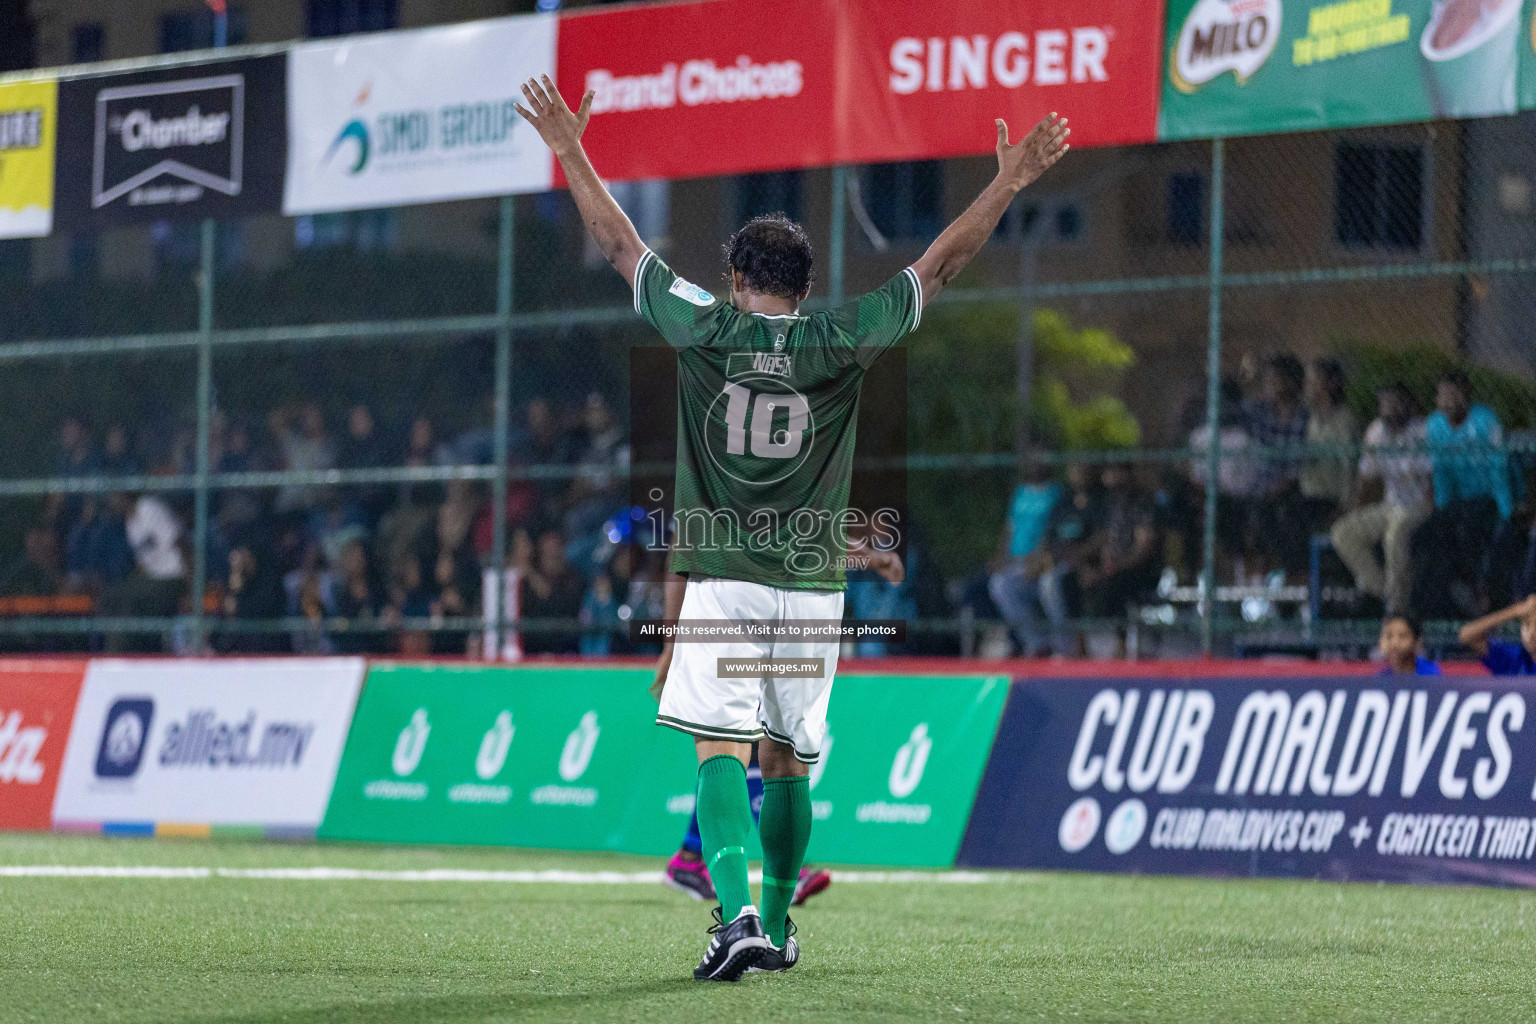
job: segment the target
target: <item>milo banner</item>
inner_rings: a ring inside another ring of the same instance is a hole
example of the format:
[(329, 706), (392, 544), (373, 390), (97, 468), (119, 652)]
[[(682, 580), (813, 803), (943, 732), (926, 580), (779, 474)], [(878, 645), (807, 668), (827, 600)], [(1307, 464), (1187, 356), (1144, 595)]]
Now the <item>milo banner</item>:
[(959, 860), (964, 865), (1211, 875), (1252, 875), (1436, 883), (1536, 884), (1536, 721), (1526, 720), (1536, 689), (1524, 680), (1450, 677), (1227, 681), (1128, 680), (1100, 687), (1077, 680), (1041, 680), (1018, 684), (1011, 696)]
[[(329, 807), (319, 834), (322, 838), (611, 850), (660, 855), (676, 849), (693, 808), (696, 758), (689, 738), (655, 725), (649, 668), (393, 666), (372, 668), (357, 710)], [(830, 719), (832, 736), (811, 779), (815, 819), (811, 856), (828, 861), (918, 865), (952, 864), (1007, 689), (1003, 679), (849, 677), (838, 679)]]
[(1522, 36), (1521, 0), (1338, 0), (1334, 2), (1298, 2), (1294, 0), (1170, 0), (1166, 41), (1167, 59), (1158, 135), (1162, 140), (1237, 135), (1510, 113), (1515, 111)]

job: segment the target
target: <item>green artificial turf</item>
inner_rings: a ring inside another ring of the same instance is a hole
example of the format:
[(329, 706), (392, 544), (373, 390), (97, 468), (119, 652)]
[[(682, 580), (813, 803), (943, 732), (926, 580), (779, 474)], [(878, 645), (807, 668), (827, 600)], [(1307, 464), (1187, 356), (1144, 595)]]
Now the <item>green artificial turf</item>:
[[(1536, 893), (1506, 890), (1003, 873), (981, 884), (843, 882), (796, 912), (805, 955), (788, 975), (752, 975), (737, 986), (695, 983), (689, 975), (707, 939), (708, 910), (659, 885), (274, 880), (245, 878), (123, 879), (0, 877), (0, 1021), (303, 1022), (634, 1021), (687, 1024), (764, 1020), (792, 1022), (935, 1021), (1511, 1021), (1536, 1019)], [(0, 864), (517, 869), (638, 871), (660, 866), (642, 858), (477, 849), (433, 849), (0, 835)]]

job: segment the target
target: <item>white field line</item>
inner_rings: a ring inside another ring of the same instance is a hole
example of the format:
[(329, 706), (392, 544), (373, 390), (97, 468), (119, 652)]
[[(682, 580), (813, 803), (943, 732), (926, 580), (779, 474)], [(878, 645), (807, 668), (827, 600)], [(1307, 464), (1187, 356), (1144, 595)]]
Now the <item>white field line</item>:
[[(387, 870), (332, 867), (260, 868), (120, 866), (0, 865), (0, 878), (92, 878), (205, 879), (214, 878), (304, 881), (442, 882), (540, 884), (594, 884), (598, 885), (655, 884), (663, 881), (661, 871), (628, 872), (555, 870), (509, 871), (453, 869)], [(836, 871), (832, 875), (837, 882), (918, 884), (975, 884), (1032, 880), (1039, 876), (1013, 873), (993, 873), (958, 871)], [(753, 871), (750, 880), (761, 882), (761, 871)]]

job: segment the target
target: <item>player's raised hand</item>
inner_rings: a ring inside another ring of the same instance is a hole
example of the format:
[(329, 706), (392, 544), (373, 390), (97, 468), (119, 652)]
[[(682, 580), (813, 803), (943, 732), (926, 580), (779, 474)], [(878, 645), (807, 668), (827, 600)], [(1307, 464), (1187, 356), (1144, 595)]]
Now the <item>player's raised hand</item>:
[(999, 177), (1006, 180), (1019, 190), (1026, 187), (1066, 153), (1070, 147), (1067, 141), (1070, 132), (1066, 119), (1053, 112), (1040, 121), (1019, 143), (1010, 145), (1008, 141), (1008, 127), (1002, 119), (996, 119), (997, 137), (996, 151), (999, 163)]
[(553, 83), (547, 75), (540, 75), (538, 79), (530, 78), (521, 87), (530, 108), (526, 108), (521, 104), (514, 104), (515, 108), (535, 129), (546, 144), (558, 154), (564, 149), (577, 145), (588, 122), (595, 93), (590, 90), (584, 95), (577, 111), (573, 112), (567, 105)]

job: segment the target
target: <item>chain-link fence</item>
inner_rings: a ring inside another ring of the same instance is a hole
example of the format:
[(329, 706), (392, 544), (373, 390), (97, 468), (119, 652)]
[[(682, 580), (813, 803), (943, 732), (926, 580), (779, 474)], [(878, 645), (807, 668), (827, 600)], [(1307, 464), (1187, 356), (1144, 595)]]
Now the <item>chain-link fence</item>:
[[(1432, 620), (1428, 640), (1445, 642), (1449, 622), (1536, 588), (1526, 476), (1536, 418), (1536, 349), (1524, 335), (1536, 293), (1535, 137), (1527, 116), (1077, 152), (1021, 196), (982, 255), (926, 313), (907, 345), (907, 578), (854, 581), (849, 614), (910, 621), (908, 640), (861, 653), (1177, 655), (1202, 651), (1357, 651), (1370, 645), (1386, 604)], [(127, 228), (0, 243), (0, 388), (7, 407), (0, 470), (0, 645), (13, 650), (219, 650), (483, 653), (503, 631), (529, 652), (644, 653), (623, 627), (658, 604), (661, 558), (636, 545), (628, 489), (631, 410), (655, 397), (631, 387), (631, 351), (654, 341), (562, 193), (386, 210)], [(804, 222), (818, 244), (816, 309), (877, 286), (911, 262), (989, 178), (990, 158), (616, 185), (641, 234), (680, 271), (708, 285), (721, 273), (720, 242), (747, 216), (780, 209)]]

